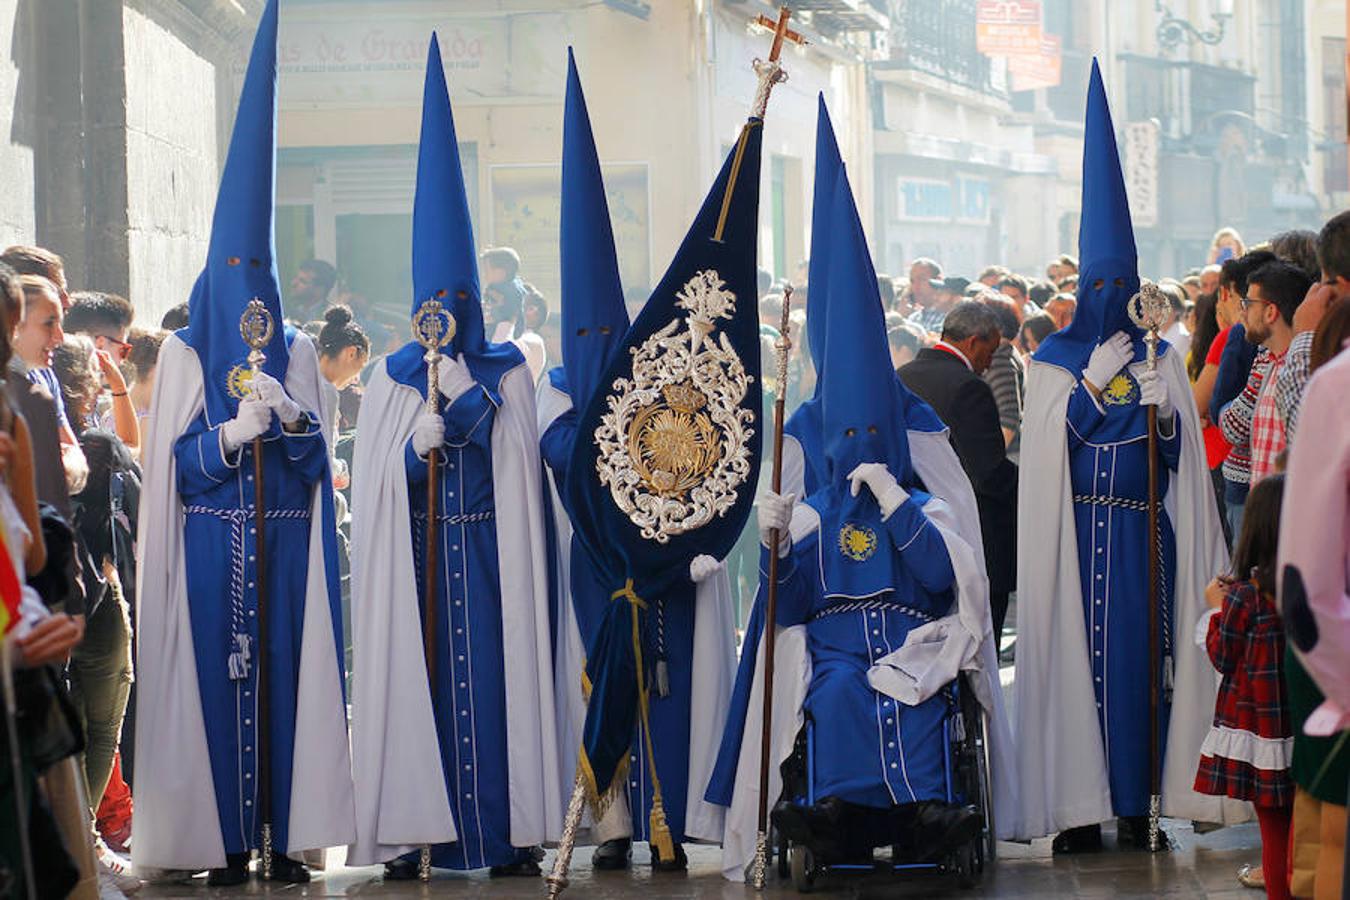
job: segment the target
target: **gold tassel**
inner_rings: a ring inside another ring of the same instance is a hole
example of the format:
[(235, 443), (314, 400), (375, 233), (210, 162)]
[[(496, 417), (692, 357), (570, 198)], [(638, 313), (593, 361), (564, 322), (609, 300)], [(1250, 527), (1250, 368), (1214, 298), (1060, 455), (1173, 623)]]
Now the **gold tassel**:
[(672, 861), (675, 855), (673, 838), (666, 820), (663, 804), (659, 792), (654, 792), (652, 808), (649, 820), (649, 839), (651, 844), (658, 852), (660, 859), (664, 861)]
[(645, 607), (645, 603), (633, 591), (632, 582), (630, 578), (622, 591), (616, 592), (616, 597), (625, 596), (634, 606), (632, 621), (632, 637), (636, 661), (641, 725), (653, 790), (652, 808), (649, 819), (649, 841), (663, 860), (672, 860), (674, 856), (674, 842), (665, 815), (660, 782), (657, 771), (649, 717), (649, 692), (646, 684), (637, 613), (639, 607)]
[[(632, 638), (637, 670), (640, 723), (653, 790), (652, 808), (649, 819), (650, 841), (662, 859), (674, 859), (674, 841), (666, 819), (659, 779), (657, 773), (649, 717), (649, 693), (646, 683), (638, 620), (638, 610), (646, 607), (646, 603), (634, 592), (632, 579), (627, 579), (625, 587), (612, 593), (612, 600), (625, 600), (633, 606), (632, 625)], [(611, 781), (609, 788), (602, 796), (597, 790), (598, 781), (583, 747), (578, 760), (578, 781), (597, 819), (601, 818), (612, 802), (626, 789), (629, 761), (625, 753)], [(582, 680), (583, 690), (589, 695), (591, 686), (588, 678), (583, 671)]]

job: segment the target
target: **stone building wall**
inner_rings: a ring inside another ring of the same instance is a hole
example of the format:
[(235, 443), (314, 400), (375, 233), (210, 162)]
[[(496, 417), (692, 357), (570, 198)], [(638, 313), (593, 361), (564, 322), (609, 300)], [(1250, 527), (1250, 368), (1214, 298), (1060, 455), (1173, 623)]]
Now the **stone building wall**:
[(29, 24), (26, 16), (20, 16), (21, 0), (0, 0), (0, 248), (19, 242), (31, 240), (35, 229), (33, 120), (34, 112), (31, 92), (26, 81), (25, 63), (33, 51), (25, 35)]
[(71, 289), (97, 289), (125, 294), (134, 303), (141, 324), (156, 324), (164, 310), (186, 299), (204, 258), (221, 158), (222, 107), (233, 105), (227, 72), (236, 59), (235, 43), (251, 34), (256, 15), (227, 0), (0, 0), (0, 135), (0, 247), (17, 242), (42, 244), (63, 256)]
[(126, 69), (126, 178), (128, 203), (126, 240), (129, 258), (129, 293), (139, 313), (156, 321), (166, 309), (185, 300), (204, 263), (219, 173), (216, 103), (216, 63), (183, 39), (182, 28), (176, 33), (170, 23), (129, 6), (123, 10), (123, 44), (128, 65)]

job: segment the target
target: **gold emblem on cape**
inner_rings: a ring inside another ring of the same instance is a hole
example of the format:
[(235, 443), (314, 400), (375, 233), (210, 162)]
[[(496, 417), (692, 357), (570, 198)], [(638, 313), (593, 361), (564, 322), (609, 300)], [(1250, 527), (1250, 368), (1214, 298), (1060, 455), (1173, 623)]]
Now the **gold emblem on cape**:
[(251, 385), (253, 374), (249, 365), (240, 363), (230, 369), (226, 377), (226, 389), (229, 395), (237, 400), (245, 400), (252, 392)]
[(643, 538), (665, 543), (674, 536), (697, 529), (730, 510), (751, 470), (749, 447), (755, 413), (740, 406), (752, 381), (726, 334), (718, 334), (718, 319), (730, 319), (737, 299), (715, 270), (698, 272), (677, 294), (677, 306), (690, 312), (686, 319), (675, 318), (633, 350), (632, 377), (615, 379), (607, 400), (608, 408), (594, 434), (598, 452), (596, 467), (602, 485), (608, 486), (615, 504), (640, 531)]
[(1106, 405), (1125, 406), (1138, 401), (1139, 391), (1137, 384), (1129, 374), (1122, 372), (1116, 375), (1102, 392), (1101, 399)]
[(877, 538), (875, 533), (871, 528), (847, 523), (840, 529), (838, 537), (839, 548), (842, 555), (849, 559), (860, 562), (868, 559), (874, 554), (877, 544)]

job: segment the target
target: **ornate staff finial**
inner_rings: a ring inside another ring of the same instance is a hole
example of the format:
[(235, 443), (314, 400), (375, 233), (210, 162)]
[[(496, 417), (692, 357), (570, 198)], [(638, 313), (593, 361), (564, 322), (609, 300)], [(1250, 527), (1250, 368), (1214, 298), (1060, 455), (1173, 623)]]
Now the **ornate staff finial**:
[(414, 315), (412, 322), (413, 338), (426, 350), (424, 358), (428, 366), (428, 380), (427, 403), (429, 409), (435, 412), (439, 373), (439, 363), (442, 356), (441, 349), (452, 341), (458, 329), (453, 315), (438, 299), (431, 299), (423, 303)]
[(1141, 283), (1140, 291), (1129, 300), (1127, 306), (1128, 315), (1134, 324), (1145, 331), (1146, 357), (1149, 369), (1156, 369), (1156, 350), (1160, 337), (1160, 332), (1170, 316), (1171, 307), (1167, 298), (1155, 283), (1146, 280)]
[(772, 31), (774, 38), (768, 60), (754, 60), (752, 64), (759, 80), (759, 84), (752, 109), (752, 117), (762, 118), (765, 114), (770, 93), (775, 85), (786, 81), (788, 77), (779, 60), (784, 41), (804, 46), (808, 43), (800, 33), (791, 30), (786, 26), (792, 12), (786, 5), (780, 9), (778, 20), (774, 20), (762, 14), (750, 22), (752, 26)]
[(240, 319), (240, 333), (243, 340), (250, 348), (248, 359), (252, 372), (256, 374), (267, 360), (263, 350), (272, 339), (275, 327), (273, 316), (260, 298), (254, 297), (248, 303)]

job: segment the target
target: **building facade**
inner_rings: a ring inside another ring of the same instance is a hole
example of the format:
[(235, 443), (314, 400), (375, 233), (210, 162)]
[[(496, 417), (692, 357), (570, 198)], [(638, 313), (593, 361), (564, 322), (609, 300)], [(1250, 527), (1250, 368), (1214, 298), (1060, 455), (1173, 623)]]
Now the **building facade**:
[(1054, 220), (1043, 198), (1053, 191), (1056, 175), (1055, 160), (1037, 148), (1032, 126), (1015, 120), (1004, 61), (984, 55), (976, 47), (976, 0), (890, 0), (888, 11), (891, 24), (888, 55), (871, 66), (875, 143), (876, 252), (884, 269), (902, 275), (917, 256), (936, 259), (951, 273), (972, 277), (983, 266), (996, 261), (1023, 270), (1037, 268), (1055, 245)]
[(1079, 215), (1077, 162), (1080, 152), (1084, 88), (1093, 55), (1100, 58), (1111, 100), (1129, 190), (1143, 274), (1154, 277), (1181, 274), (1208, 261), (1211, 241), (1218, 228), (1235, 227), (1250, 244), (1290, 228), (1316, 229), (1330, 215), (1346, 206), (1345, 117), (1345, 5), (1311, 0), (1188, 0), (1126, 3), (1043, 0), (1045, 28), (1063, 39), (1062, 84), (1013, 98), (1017, 119), (1033, 124), (1038, 149), (1060, 161), (1054, 198), (1060, 246), (1073, 250)]
[[(300, 262), (313, 256), (337, 265), (348, 299), (402, 340), (411, 293), (409, 246), (423, 73), (428, 38), (437, 32), (447, 75), (478, 246), (512, 246), (522, 255), (522, 276), (557, 306), (559, 186), (567, 49), (573, 48), (585, 89), (607, 184), (625, 292), (638, 303), (659, 279), (749, 111), (756, 85), (750, 61), (768, 54), (770, 37), (746, 30), (750, 18), (777, 11), (764, 2), (533, 2), (392, 0), (375, 8), (367, 2), (289, 0), (281, 10), (279, 252), (284, 281)], [(790, 79), (775, 91), (765, 124), (762, 181), (760, 266), (789, 277), (807, 252), (817, 92), (828, 97), (847, 150), (860, 164), (855, 188), (866, 197), (871, 134), (863, 65), (871, 42), (837, 30), (825, 9), (794, 16), (792, 23), (811, 43), (785, 53)]]
[[(1346, 153), (1345, 8), (1333, 0), (1020, 0), (1059, 41), (1057, 85), (1022, 91), (1009, 60), (979, 52), (979, 0), (796, 0), (791, 23), (810, 43), (784, 51), (790, 80), (776, 89), (765, 126), (759, 262), (778, 278), (794, 278), (808, 253), (817, 94), (827, 99), (880, 270), (901, 275), (915, 256), (937, 257), (953, 273), (971, 275), (994, 261), (1036, 275), (1051, 257), (1077, 247), (1083, 102), (1091, 60), (1100, 58), (1112, 100), (1146, 275), (1174, 275), (1205, 262), (1214, 230), (1231, 224), (1252, 242), (1289, 227), (1314, 227), (1350, 200)], [(575, 48), (605, 170), (625, 289), (637, 304), (659, 277), (747, 113), (756, 86), (749, 62), (767, 53), (769, 37), (746, 29), (749, 20), (778, 11), (764, 0), (283, 0), (279, 61), (280, 141), (278, 252), (284, 285), (302, 261), (318, 257), (338, 266), (346, 296), (402, 340), (410, 297), (409, 246), (422, 82), (428, 37), (438, 31), (453, 100), (478, 245), (512, 245), (523, 255), (523, 274), (557, 308), (558, 187), (566, 50)], [(202, 263), (219, 168), (260, 0), (0, 0), (0, 107), (9, 113), (0, 152), (0, 243), (42, 242), (67, 258), (71, 285), (125, 292), (146, 321), (186, 297)]]

